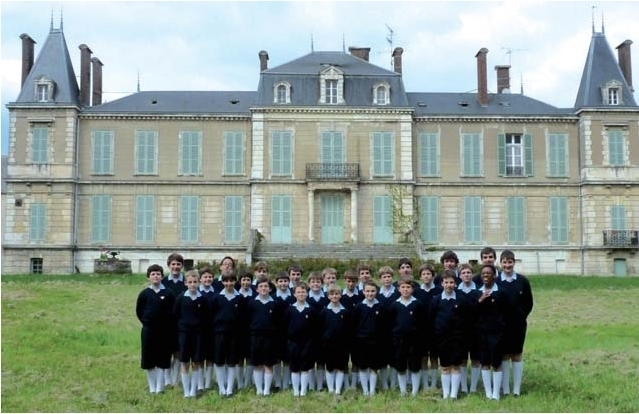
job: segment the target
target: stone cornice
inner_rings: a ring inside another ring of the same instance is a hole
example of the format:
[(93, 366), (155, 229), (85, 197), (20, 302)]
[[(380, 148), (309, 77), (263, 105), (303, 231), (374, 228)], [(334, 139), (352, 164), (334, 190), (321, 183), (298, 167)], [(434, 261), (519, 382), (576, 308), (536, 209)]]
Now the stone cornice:
[(137, 113), (133, 114), (129, 113), (80, 113), (79, 118), (83, 120), (146, 120), (189, 121), (251, 121), (251, 114), (186, 114), (147, 114)]
[(535, 123), (539, 122), (550, 123), (576, 123), (580, 117), (571, 115), (567, 116), (503, 116), (493, 115), (489, 116), (473, 115), (457, 115), (453, 116), (441, 115), (417, 116), (413, 117), (413, 122), (488, 122), (511, 123)]
[(325, 106), (299, 107), (276, 106), (278, 107), (256, 107), (250, 108), (252, 113), (282, 113), (289, 114), (293, 113), (306, 114), (372, 114), (376, 115), (383, 114), (389, 114), (393, 115), (402, 114), (412, 114), (414, 110), (412, 107), (396, 107), (392, 108), (382, 107), (347, 107), (336, 105), (327, 105)]

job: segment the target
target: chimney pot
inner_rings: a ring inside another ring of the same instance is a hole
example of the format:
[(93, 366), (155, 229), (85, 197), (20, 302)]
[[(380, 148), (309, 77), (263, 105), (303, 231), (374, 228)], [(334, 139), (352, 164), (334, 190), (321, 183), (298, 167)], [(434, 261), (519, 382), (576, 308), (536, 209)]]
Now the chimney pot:
[(264, 71), (268, 69), (268, 65), (267, 63), (269, 58), (268, 53), (268, 52), (263, 50), (258, 53), (258, 54), (260, 61), (260, 72)]
[(487, 74), (487, 58), (488, 48), (483, 48), (476, 54), (477, 62), (478, 93), (477, 98), (481, 106), (488, 106)]
[(617, 47), (618, 53), (618, 60), (620, 68), (624, 77), (630, 88), (631, 92), (635, 92), (634, 91), (632, 84), (631, 54), (631, 49), (630, 47), (633, 42), (630, 40), (626, 40)]
[(91, 68), (91, 56), (92, 52), (86, 44), (82, 44), (78, 46), (81, 51), (80, 83), (80, 102), (82, 105), (89, 106), (91, 97), (90, 90)]
[(96, 57), (91, 58), (92, 66), (92, 71), (93, 75), (92, 79), (93, 83), (92, 90), (93, 88), (92, 101), (93, 106), (102, 104), (102, 69), (103, 63)]
[(393, 61), (393, 67), (395, 72), (401, 75), (402, 73), (402, 55), (404, 50), (400, 47), (396, 47), (393, 51), (392, 53)]
[(22, 70), (21, 85), (25, 85), (24, 84), (29, 73), (33, 66), (34, 62), (34, 44), (36, 43), (28, 34), (24, 33), (20, 37), (22, 40)]
[(509, 70), (511, 66), (509, 65), (496, 65), (495, 69), (497, 73), (497, 93), (510, 93), (510, 75)]
[(359, 58), (364, 60), (368, 62), (369, 61), (370, 49), (369, 47), (349, 47), (349, 51), (351, 55)]

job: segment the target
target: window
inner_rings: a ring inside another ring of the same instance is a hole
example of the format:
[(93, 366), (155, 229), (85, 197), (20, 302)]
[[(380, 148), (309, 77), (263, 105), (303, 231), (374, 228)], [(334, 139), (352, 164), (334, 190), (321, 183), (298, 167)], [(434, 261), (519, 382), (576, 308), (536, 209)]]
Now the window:
[(390, 104), (390, 87), (388, 83), (384, 82), (383, 83), (379, 83), (374, 86), (373, 91), (373, 105), (386, 105)]
[(567, 134), (548, 134), (547, 141), (547, 175), (550, 177), (568, 177), (568, 138)]
[(421, 237), (424, 243), (431, 244), (437, 244), (439, 241), (438, 233), (439, 227), (439, 197), (431, 196), (423, 196), (419, 198), (419, 202)]
[(33, 274), (42, 274), (43, 272), (43, 259), (41, 258), (30, 258), (30, 273)]
[(290, 92), (291, 88), (289, 82), (277, 82), (274, 87), (274, 103), (281, 104), (290, 104), (291, 102)]
[(271, 168), (272, 176), (292, 176), (292, 132), (288, 131), (273, 131), (271, 134)]
[(435, 133), (419, 133), (420, 166), (421, 176), (440, 176), (439, 156), (440, 158), (439, 135)]
[(623, 87), (622, 83), (616, 80), (612, 80), (605, 83), (601, 88), (602, 100), (602, 105), (620, 105), (624, 103), (623, 94)]
[(508, 197), (506, 200), (507, 207), (508, 229), (508, 243), (523, 244), (525, 241), (525, 201), (524, 197)]
[(45, 240), (46, 226), (46, 205), (42, 203), (35, 203), (30, 205), (29, 230), (29, 240), (32, 241), (40, 242)]
[(157, 174), (157, 141), (158, 135), (156, 131), (148, 131), (138, 130), (135, 134), (135, 174)]
[(326, 104), (335, 105), (344, 103), (343, 94), (344, 86), (344, 79), (342, 71), (331, 65), (324, 65), (327, 67), (320, 72), (320, 95), (319, 104)]
[(40, 102), (45, 102), (49, 101), (49, 89), (47, 85), (45, 85), (39, 84), (41, 85), (37, 85), (37, 101)]
[(611, 105), (618, 105), (619, 103), (619, 89), (617, 88), (612, 88), (608, 89), (608, 104)]
[(271, 242), (276, 243), (291, 243), (292, 215), (292, 199), (291, 195), (272, 195), (271, 222)]
[(36, 99), (37, 102), (49, 102), (53, 101), (53, 99), (55, 88), (55, 82), (51, 79), (45, 76), (42, 76), (34, 81), (35, 85), (35, 89)]
[(198, 241), (199, 217), (199, 196), (180, 196), (180, 242), (193, 243)]
[(32, 127), (32, 147), (31, 145), (32, 153), (32, 162), (35, 164), (45, 164), (49, 162), (49, 127), (40, 125)]
[(373, 170), (372, 175), (375, 177), (392, 177), (394, 169), (393, 166), (393, 153), (394, 141), (392, 132), (372, 132), (372, 162)]
[(609, 129), (606, 131), (608, 142), (608, 161), (610, 166), (622, 166), (626, 164), (625, 149), (626, 144), (625, 140), (624, 131), (620, 129)]
[(462, 167), (461, 175), (467, 177), (479, 177), (483, 175), (482, 166), (482, 148), (481, 135), (478, 133), (463, 133), (461, 137), (462, 142), (461, 145), (462, 157), (461, 169)]
[(466, 243), (471, 244), (479, 244), (482, 240), (481, 208), (481, 197), (464, 197), (463, 201), (464, 203), (464, 238)]
[(113, 131), (92, 131), (92, 173), (98, 175), (109, 174), (113, 174), (114, 168), (114, 135)]
[(240, 243), (242, 240), (242, 221), (243, 223), (242, 215), (242, 196), (225, 196), (225, 220), (224, 224), (225, 236), (225, 243)]
[(155, 224), (155, 200), (154, 196), (143, 195), (145, 196), (136, 196), (136, 212), (135, 235), (137, 242), (151, 242), (154, 240)]
[(201, 164), (202, 144), (202, 132), (198, 131), (181, 131), (179, 134), (179, 165), (178, 167), (180, 175), (188, 175), (190, 176), (202, 174)]
[(224, 133), (224, 175), (241, 175), (244, 171), (244, 137), (242, 131), (228, 131)]
[(392, 221), (393, 200), (391, 196), (384, 195), (382, 196), (373, 196), (373, 243), (393, 243), (393, 219)]
[(532, 143), (532, 136), (528, 134), (512, 134), (498, 134), (498, 150), (499, 172), (500, 176), (533, 176)]
[(91, 197), (91, 242), (106, 242), (110, 241), (111, 219), (111, 195), (95, 195)]
[(610, 208), (610, 222), (611, 230), (626, 230), (626, 210), (625, 206), (621, 205), (612, 205)]
[(550, 197), (550, 228), (551, 244), (564, 244), (568, 243), (568, 201), (566, 197)]

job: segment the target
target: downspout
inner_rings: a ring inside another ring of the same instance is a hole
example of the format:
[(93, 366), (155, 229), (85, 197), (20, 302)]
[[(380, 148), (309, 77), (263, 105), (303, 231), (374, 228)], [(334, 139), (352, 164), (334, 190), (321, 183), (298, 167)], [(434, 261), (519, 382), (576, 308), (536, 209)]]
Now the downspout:
[(580, 273), (583, 277), (585, 270), (585, 262), (584, 237), (583, 230), (584, 232), (583, 200), (583, 185), (581, 173), (582, 169), (582, 153), (581, 144), (585, 134), (582, 134), (582, 117), (579, 115), (578, 132), (578, 138), (577, 142), (578, 148), (578, 172), (579, 204), (579, 234), (580, 256)]
[(76, 116), (75, 125), (74, 159), (73, 174), (73, 195), (72, 218), (72, 263), (71, 274), (76, 273), (76, 269), (78, 269), (76, 261), (77, 261), (77, 244), (78, 214), (79, 206), (78, 185), (79, 175), (78, 171), (79, 167), (78, 165), (80, 134), (79, 128), (80, 128), (80, 116), (79, 112)]

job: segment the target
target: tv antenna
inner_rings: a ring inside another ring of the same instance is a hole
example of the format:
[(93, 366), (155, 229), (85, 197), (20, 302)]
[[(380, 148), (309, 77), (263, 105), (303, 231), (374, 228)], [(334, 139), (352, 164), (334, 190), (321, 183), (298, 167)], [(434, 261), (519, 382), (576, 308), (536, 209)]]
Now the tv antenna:
[[(386, 36), (386, 40), (389, 46), (390, 52), (391, 54), (393, 51), (393, 43), (394, 31), (389, 25), (385, 23), (385, 25), (388, 30), (388, 35)], [(391, 67), (392, 67), (394, 63), (392, 57), (390, 63)]]
[(500, 49), (505, 50), (506, 50), (506, 54), (508, 55), (508, 65), (511, 66), (512, 66), (512, 54), (516, 52), (528, 50), (526, 49), (519, 49), (508, 47), (503, 47)]

